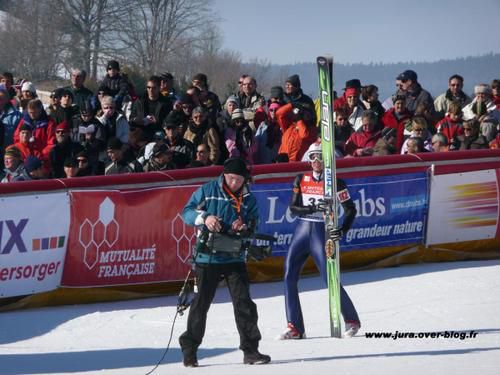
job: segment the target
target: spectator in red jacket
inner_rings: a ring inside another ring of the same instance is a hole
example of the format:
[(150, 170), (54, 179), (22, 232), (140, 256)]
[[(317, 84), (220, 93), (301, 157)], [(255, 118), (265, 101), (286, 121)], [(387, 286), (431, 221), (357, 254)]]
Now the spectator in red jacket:
[(20, 142), (20, 129), (25, 123), (33, 129), (33, 139), (34, 147), (41, 152), (41, 159), (47, 161), (50, 151), (55, 143), (55, 131), (56, 125), (53, 119), (48, 116), (43, 107), (43, 103), (38, 99), (32, 99), (27, 106), (27, 112), (23, 114), (23, 117), (19, 123), (14, 134), (14, 142)]
[(381, 135), (380, 131), (375, 130), (377, 123), (377, 115), (372, 110), (365, 110), (362, 115), (361, 122), (362, 120), (362, 127), (350, 136), (345, 145), (345, 151), (346, 155), (357, 156), (355, 157), (364, 156), (371, 156), (374, 151), (373, 149)]
[(462, 109), (460, 103), (456, 102), (452, 102), (449, 106), (448, 111), (445, 117), (440, 121), (436, 124), (436, 128), (437, 132), (443, 134), (450, 140), (458, 136), (463, 134), (462, 121)]
[(399, 153), (404, 142), (405, 138), (405, 129), (408, 128), (408, 135), (411, 121), (411, 114), (406, 108), (406, 97), (403, 95), (396, 95), (393, 99), (394, 106), (385, 112), (381, 119), (382, 125), (386, 128), (393, 128), (397, 130), (396, 139), (396, 152)]
[(37, 149), (35, 143), (31, 141), (33, 133), (31, 126), (27, 124), (22, 124), (19, 129), (19, 141), (13, 145), (20, 151), (22, 160), (26, 160), (30, 155), (38, 157), (41, 156), (41, 152)]
[(317, 137), (317, 128), (313, 125), (308, 127), (307, 123), (310, 122), (312, 114), (308, 109), (305, 110), (299, 107), (295, 103), (295, 109), (293, 103), (288, 103), (277, 110), (276, 115), (277, 121), (283, 133), (281, 144), (278, 153), (281, 154), (286, 154), (288, 157), (288, 161), (300, 161), (311, 144), (314, 143)]

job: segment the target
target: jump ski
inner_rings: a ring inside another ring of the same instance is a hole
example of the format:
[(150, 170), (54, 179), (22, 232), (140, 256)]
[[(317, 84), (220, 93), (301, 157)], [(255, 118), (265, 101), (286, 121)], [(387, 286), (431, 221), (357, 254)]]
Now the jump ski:
[(327, 203), (327, 209), (325, 215), (325, 247), (327, 270), (329, 302), (330, 329), (331, 337), (342, 338), (342, 333), (341, 321), (340, 282), (339, 249), (338, 240), (334, 240), (330, 235), (330, 229), (337, 228), (337, 197), (334, 131), (332, 107), (333, 105), (333, 58), (319, 56), (317, 62), (319, 83), (322, 150), (324, 169), (324, 198)]

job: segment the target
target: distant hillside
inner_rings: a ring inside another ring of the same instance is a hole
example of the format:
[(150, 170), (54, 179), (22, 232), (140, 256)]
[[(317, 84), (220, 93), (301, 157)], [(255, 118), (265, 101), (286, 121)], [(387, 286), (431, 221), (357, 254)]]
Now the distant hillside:
[[(363, 85), (374, 84), (379, 87), (381, 101), (395, 92), (395, 76), (407, 69), (411, 69), (417, 72), (419, 81), (434, 97), (444, 92), (448, 86), (448, 78), (455, 73), (463, 76), (465, 81), (465, 93), (472, 93), (474, 85), (480, 83), (491, 83), (492, 79), (500, 79), (500, 54), (489, 54), (483, 56), (462, 58), (451, 60), (443, 60), (427, 63), (364, 64), (334, 64), (334, 88), (340, 95), (346, 81), (353, 78), (359, 78)], [(292, 65), (271, 65), (271, 76), (283, 76), (284, 72), (300, 75), (304, 92), (313, 97), (317, 97), (317, 76), (315, 62)]]

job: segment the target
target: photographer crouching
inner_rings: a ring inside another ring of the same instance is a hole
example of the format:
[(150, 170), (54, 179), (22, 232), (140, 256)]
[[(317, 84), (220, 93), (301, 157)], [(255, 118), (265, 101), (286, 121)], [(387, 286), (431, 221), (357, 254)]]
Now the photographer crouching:
[(250, 176), (246, 163), (240, 158), (231, 158), (224, 163), (223, 174), (216, 180), (206, 183), (194, 192), (184, 209), (182, 215), (185, 223), (200, 228), (195, 251), (193, 255), (195, 266), (198, 290), (191, 305), (188, 317), (187, 330), (180, 336), (179, 340), (183, 355), (183, 362), (185, 367), (198, 367), (197, 350), (202, 341), (205, 331), (207, 314), (220, 280), (225, 279), (230, 293), (234, 309), (235, 319), (240, 338), (240, 348), (244, 354), (243, 363), (248, 364), (263, 364), (271, 362), (270, 356), (259, 353), (258, 348), (261, 335), (257, 325), (258, 317), (256, 305), (251, 299), (249, 287), (249, 279), (245, 263), (246, 241), (256, 228), (258, 217), (257, 201), (247, 187)]

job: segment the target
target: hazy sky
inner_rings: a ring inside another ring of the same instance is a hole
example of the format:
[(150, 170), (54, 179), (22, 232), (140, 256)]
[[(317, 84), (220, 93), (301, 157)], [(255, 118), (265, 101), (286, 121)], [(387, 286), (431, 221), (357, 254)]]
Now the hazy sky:
[(266, 59), (272, 63), (282, 64), (315, 61), (316, 56), (327, 53), (332, 54), (337, 62), (343, 63), (396, 62), (407, 62), (436, 61), (442, 59), (480, 55), (491, 52), (500, 52), (500, 0), (341, 0), (214, 0), (216, 11), (221, 19), (219, 26), (224, 36), (223, 47), (240, 52), (244, 62), (253, 58)]

